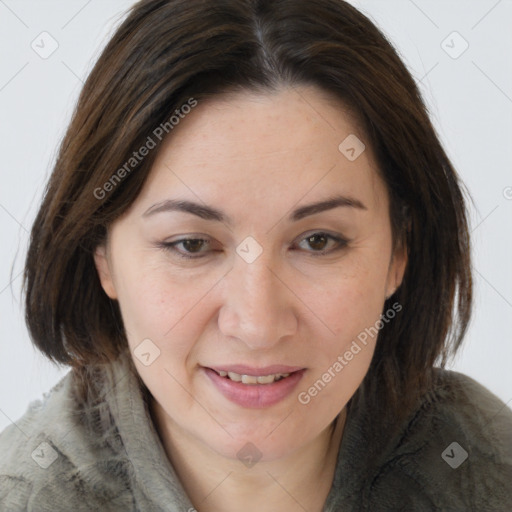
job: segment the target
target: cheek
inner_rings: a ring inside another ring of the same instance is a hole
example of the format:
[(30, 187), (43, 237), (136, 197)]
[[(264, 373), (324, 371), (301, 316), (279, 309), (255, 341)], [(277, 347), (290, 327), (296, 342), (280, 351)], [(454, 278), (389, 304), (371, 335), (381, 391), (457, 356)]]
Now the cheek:
[(376, 292), (370, 281), (353, 278), (355, 279), (336, 283), (336, 289), (324, 302), (322, 310), (322, 319), (336, 335), (330, 334), (321, 337), (312, 336), (314, 342), (309, 348), (309, 360), (312, 364), (310, 373), (301, 385), (297, 397), (299, 404), (314, 411), (314, 415), (319, 418), (333, 417), (341, 410), (356, 391), (366, 375), (372, 359), (378, 335), (378, 329), (376, 329), (383, 305), (381, 294)]
[[(360, 375), (365, 373), (372, 357), (378, 332), (375, 328), (382, 312), (383, 303), (380, 294), (375, 293), (373, 288), (369, 290), (364, 289), (364, 283), (355, 280), (350, 282), (339, 283), (335, 293), (333, 293), (320, 304), (316, 306), (321, 313), (321, 317), (324, 323), (330, 330), (324, 329), (325, 335), (320, 337), (313, 335), (314, 358), (316, 362), (314, 369), (314, 378), (320, 378), (322, 374), (329, 370), (336, 373), (338, 383), (346, 378), (351, 382), (358, 379)], [(336, 362), (336, 368), (332, 367)]]
[(204, 305), (209, 301), (207, 293), (216, 282), (215, 276), (192, 276), (183, 271), (179, 273), (170, 270), (169, 265), (156, 265), (150, 262), (139, 261), (125, 266), (122, 281), (119, 287), (119, 303), (130, 346), (132, 350), (144, 339), (151, 339), (157, 346), (171, 368), (183, 367), (183, 362), (192, 350), (195, 342), (200, 336), (206, 322), (208, 313)]
[[(139, 374), (152, 394), (163, 404), (171, 397), (173, 402), (188, 401), (187, 394), (183, 395), (183, 386), (188, 389), (191, 385), (188, 364), (191, 352), (200, 334), (201, 324), (194, 315), (193, 304), (198, 302), (197, 294), (181, 288), (174, 293), (172, 283), (150, 272), (143, 272), (135, 279), (124, 284), (123, 293), (120, 297), (121, 310), (131, 353)], [(151, 354), (147, 365), (143, 359), (145, 352)]]
[(179, 307), (180, 301), (169, 292), (169, 284), (163, 275), (144, 262), (135, 258), (131, 261), (127, 260), (119, 261), (116, 284), (119, 303), (125, 327), (133, 337), (160, 337), (166, 330), (170, 329), (173, 314)]
[[(322, 336), (311, 336), (314, 365), (309, 380), (302, 385), (303, 392), (311, 389), (311, 397), (321, 395), (329, 400), (318, 400), (316, 407), (334, 410), (345, 403), (355, 391), (366, 374), (372, 358), (379, 330), (382, 325), (379, 321), (384, 303), (383, 291), (387, 273), (387, 263), (384, 258), (380, 258), (377, 251), (373, 252), (366, 248), (346, 259), (343, 268), (337, 273), (333, 273), (329, 280), (323, 280), (323, 290), (318, 289), (310, 290), (307, 296), (307, 303), (311, 310), (317, 312), (323, 323)], [(323, 391), (324, 387), (329, 390)]]
[(338, 347), (366, 327), (375, 323), (379, 317), (384, 303), (384, 291), (387, 273), (387, 263), (384, 258), (377, 257), (368, 250), (360, 250), (352, 254), (337, 268), (329, 269), (329, 273), (319, 280), (312, 287), (312, 279), (307, 279), (302, 285), (307, 304), (313, 311), (317, 312), (327, 328), (322, 328), (326, 338), (331, 337)]

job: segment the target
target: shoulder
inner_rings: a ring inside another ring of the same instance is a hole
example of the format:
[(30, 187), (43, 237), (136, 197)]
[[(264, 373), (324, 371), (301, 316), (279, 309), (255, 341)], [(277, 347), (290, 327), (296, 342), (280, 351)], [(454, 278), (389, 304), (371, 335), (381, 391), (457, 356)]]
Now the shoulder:
[[(50, 454), (50, 450), (44, 445), (40, 454), (35, 449), (46, 440), (45, 433), (50, 433), (54, 430), (53, 426), (55, 421), (58, 422), (64, 411), (63, 402), (66, 398), (69, 385), (70, 375), (68, 372), (49, 392), (43, 394), (43, 398), (32, 401), (21, 418), (11, 422), (0, 434), (0, 447), (2, 454), (0, 461), (0, 475), (19, 472), (20, 476), (27, 472), (35, 465), (39, 467), (49, 464), (49, 459), (45, 456)], [(28, 453), (29, 457), (24, 456)]]
[[(29, 511), (91, 510), (103, 504), (102, 510), (115, 510), (112, 506), (117, 500), (117, 506), (124, 506), (124, 510), (130, 510), (128, 499), (113, 482), (122, 482), (122, 478), (113, 479), (111, 474), (123, 474), (126, 461), (118, 460), (115, 452), (106, 445), (95, 441), (91, 431), (73, 396), (72, 373), (68, 372), (41, 400), (31, 402), (23, 416), (4, 429), (0, 434), (0, 510)], [(104, 439), (106, 433), (98, 431), (98, 440)], [(104, 501), (98, 502), (98, 496)]]
[(417, 510), (441, 509), (446, 510), (512, 510), (512, 412), (499, 398), (478, 382), (466, 375), (453, 371), (435, 369), (435, 386), (424, 398), (405, 424), (400, 427), (386, 462), (381, 468), (372, 486), (372, 493), (381, 503), (392, 502), (399, 496), (404, 506), (412, 505)]
[(2, 454), (0, 461), (0, 502), (2, 509), (13, 510), (28, 510), (30, 497), (38, 490), (53, 472), (50, 468), (58, 454), (52, 444), (51, 438), (55, 430), (52, 426), (52, 422), (58, 422), (63, 412), (63, 404), (69, 384), (70, 375), (66, 374), (49, 392), (44, 394), (42, 400), (36, 400), (31, 402), (23, 416), (10, 424), (0, 434), (0, 450)]

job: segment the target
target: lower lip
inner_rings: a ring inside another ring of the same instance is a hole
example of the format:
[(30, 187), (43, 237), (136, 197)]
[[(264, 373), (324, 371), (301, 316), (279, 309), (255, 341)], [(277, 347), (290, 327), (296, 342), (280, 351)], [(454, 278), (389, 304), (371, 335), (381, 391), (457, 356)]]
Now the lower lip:
[(269, 384), (244, 384), (240, 382), (236, 382), (226, 377), (222, 377), (216, 372), (209, 368), (202, 368), (220, 392), (229, 400), (243, 407), (254, 408), (262, 408), (269, 407), (281, 401), (291, 394), (293, 390), (301, 379), (305, 370), (301, 370), (293, 373), (287, 377), (280, 380)]

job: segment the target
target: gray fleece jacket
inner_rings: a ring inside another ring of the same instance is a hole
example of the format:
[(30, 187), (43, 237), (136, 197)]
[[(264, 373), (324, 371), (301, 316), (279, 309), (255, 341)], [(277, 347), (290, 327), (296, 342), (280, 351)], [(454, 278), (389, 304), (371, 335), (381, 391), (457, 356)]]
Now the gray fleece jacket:
[[(184, 512), (195, 511), (166, 455), (149, 413), (137, 376), (126, 355), (121, 355), (116, 362), (101, 369), (94, 383), (101, 397), (92, 405), (84, 408), (73, 394), (72, 373), (68, 373), (39, 401), (32, 402), (24, 415), (0, 434), (0, 512), (161, 511)], [(349, 408), (332, 486), (324, 507), (324, 512), (350, 511), (512, 511), (512, 411), (486, 388), (463, 374), (439, 369), (437, 386), (422, 401), (405, 422), (384, 427), (377, 422), (361, 401)]]

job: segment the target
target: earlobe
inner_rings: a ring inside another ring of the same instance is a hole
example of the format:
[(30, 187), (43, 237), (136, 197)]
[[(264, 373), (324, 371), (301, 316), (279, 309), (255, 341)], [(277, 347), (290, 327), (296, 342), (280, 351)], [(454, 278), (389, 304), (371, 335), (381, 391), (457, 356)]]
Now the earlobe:
[(112, 299), (117, 299), (117, 296), (115, 288), (112, 277), (112, 274), (107, 256), (107, 253), (105, 245), (98, 245), (94, 251), (94, 259), (96, 268), (102, 287), (107, 295)]

